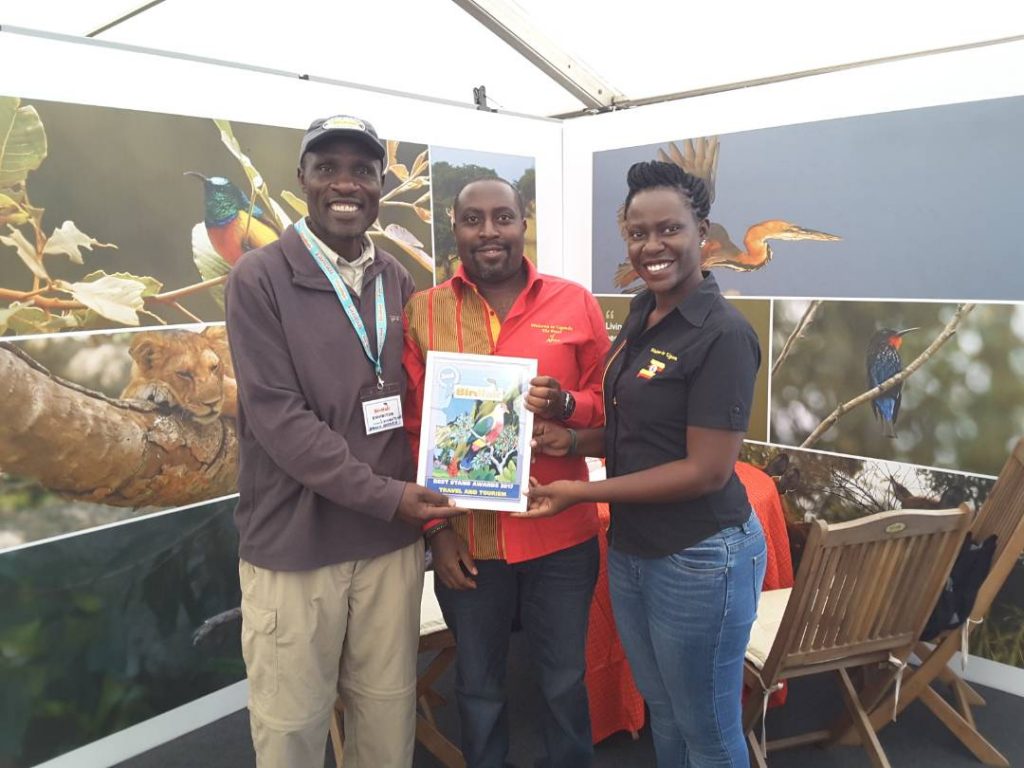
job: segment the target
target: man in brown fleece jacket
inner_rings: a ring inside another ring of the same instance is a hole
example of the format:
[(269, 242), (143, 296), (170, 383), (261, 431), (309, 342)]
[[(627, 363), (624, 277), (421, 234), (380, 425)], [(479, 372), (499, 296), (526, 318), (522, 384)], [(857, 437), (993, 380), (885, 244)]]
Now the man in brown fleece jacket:
[(258, 766), (280, 768), (322, 767), (330, 713), (339, 685), (345, 705), (345, 768), (411, 766), (415, 731), (416, 660), (424, 549), (419, 530), (424, 519), (460, 513), (443, 496), (412, 483), (414, 466), (400, 416), (405, 379), (402, 368), (402, 308), (415, 287), (409, 273), (389, 254), (376, 248), (365, 232), (377, 218), (386, 152), (371, 124), (357, 118), (338, 116), (314, 121), (303, 138), (297, 175), (308, 204), (309, 216), (286, 229), (278, 241), (245, 255), (231, 272), (227, 288), (227, 326), (239, 391), (240, 497), (235, 517), (240, 536), (243, 649), (250, 687), (249, 706)]

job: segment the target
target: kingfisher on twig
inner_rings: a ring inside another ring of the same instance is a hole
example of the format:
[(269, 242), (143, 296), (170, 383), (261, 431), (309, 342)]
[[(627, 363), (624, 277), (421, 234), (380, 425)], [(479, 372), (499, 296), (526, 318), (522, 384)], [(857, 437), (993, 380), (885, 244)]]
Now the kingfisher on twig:
[[(887, 328), (876, 331), (869, 341), (866, 358), (867, 378), (868, 386), (873, 389), (902, 371), (902, 362), (900, 351), (903, 335), (919, 329), (915, 327), (897, 331)], [(896, 438), (895, 428), (900, 409), (902, 393), (902, 381), (893, 387), (875, 397), (872, 406), (875, 416), (882, 422), (883, 436)]]
[(184, 174), (202, 179), (204, 186), (204, 223), (211, 243), (218, 254), (229, 264), (233, 266), (243, 254), (252, 249), (261, 247), (277, 240), (280, 235), (275, 225), (264, 213), (262, 209), (251, 201), (245, 193), (225, 177), (217, 176), (208, 177), (196, 172), (188, 171)]

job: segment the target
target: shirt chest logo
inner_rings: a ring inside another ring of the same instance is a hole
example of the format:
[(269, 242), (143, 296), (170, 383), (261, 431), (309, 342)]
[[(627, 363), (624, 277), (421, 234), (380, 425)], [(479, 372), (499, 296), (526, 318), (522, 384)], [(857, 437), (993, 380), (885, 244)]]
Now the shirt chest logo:
[(669, 352), (656, 348), (651, 347), (650, 351), (651, 357), (649, 363), (638, 371), (637, 378), (649, 380), (665, 370), (667, 366), (667, 362), (674, 362), (678, 360), (677, 356)]
[(639, 370), (637, 374), (637, 378), (648, 380), (653, 378), (665, 369), (666, 364), (654, 358), (651, 358), (647, 366)]
[(573, 326), (561, 324), (530, 323), (531, 327), (541, 333), (545, 338), (546, 343), (555, 344), (561, 342), (561, 336), (567, 332), (573, 331)]

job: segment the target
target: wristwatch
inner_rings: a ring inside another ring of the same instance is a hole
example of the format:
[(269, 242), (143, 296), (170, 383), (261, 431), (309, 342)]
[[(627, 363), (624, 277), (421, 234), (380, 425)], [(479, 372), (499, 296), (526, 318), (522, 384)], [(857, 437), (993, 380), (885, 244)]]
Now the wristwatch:
[(576, 402), (574, 396), (567, 390), (561, 391), (560, 404), (561, 409), (558, 418), (562, 422), (568, 421), (574, 413), (576, 408)]

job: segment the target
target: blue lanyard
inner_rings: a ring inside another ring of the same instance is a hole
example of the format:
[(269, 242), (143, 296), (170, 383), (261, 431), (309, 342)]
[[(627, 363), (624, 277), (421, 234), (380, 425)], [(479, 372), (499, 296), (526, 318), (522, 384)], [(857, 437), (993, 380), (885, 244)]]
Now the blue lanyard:
[(375, 311), (377, 338), (377, 356), (373, 355), (364, 323), (355, 306), (347, 287), (319, 244), (312, 238), (305, 220), (301, 219), (294, 226), (305, 246), (332, 286), (347, 316), (362, 345), (365, 355), (374, 366), (379, 388), (383, 388), (382, 361), (382, 353), (386, 336), (386, 308), (384, 296), (382, 276), (378, 274), (375, 281)]

